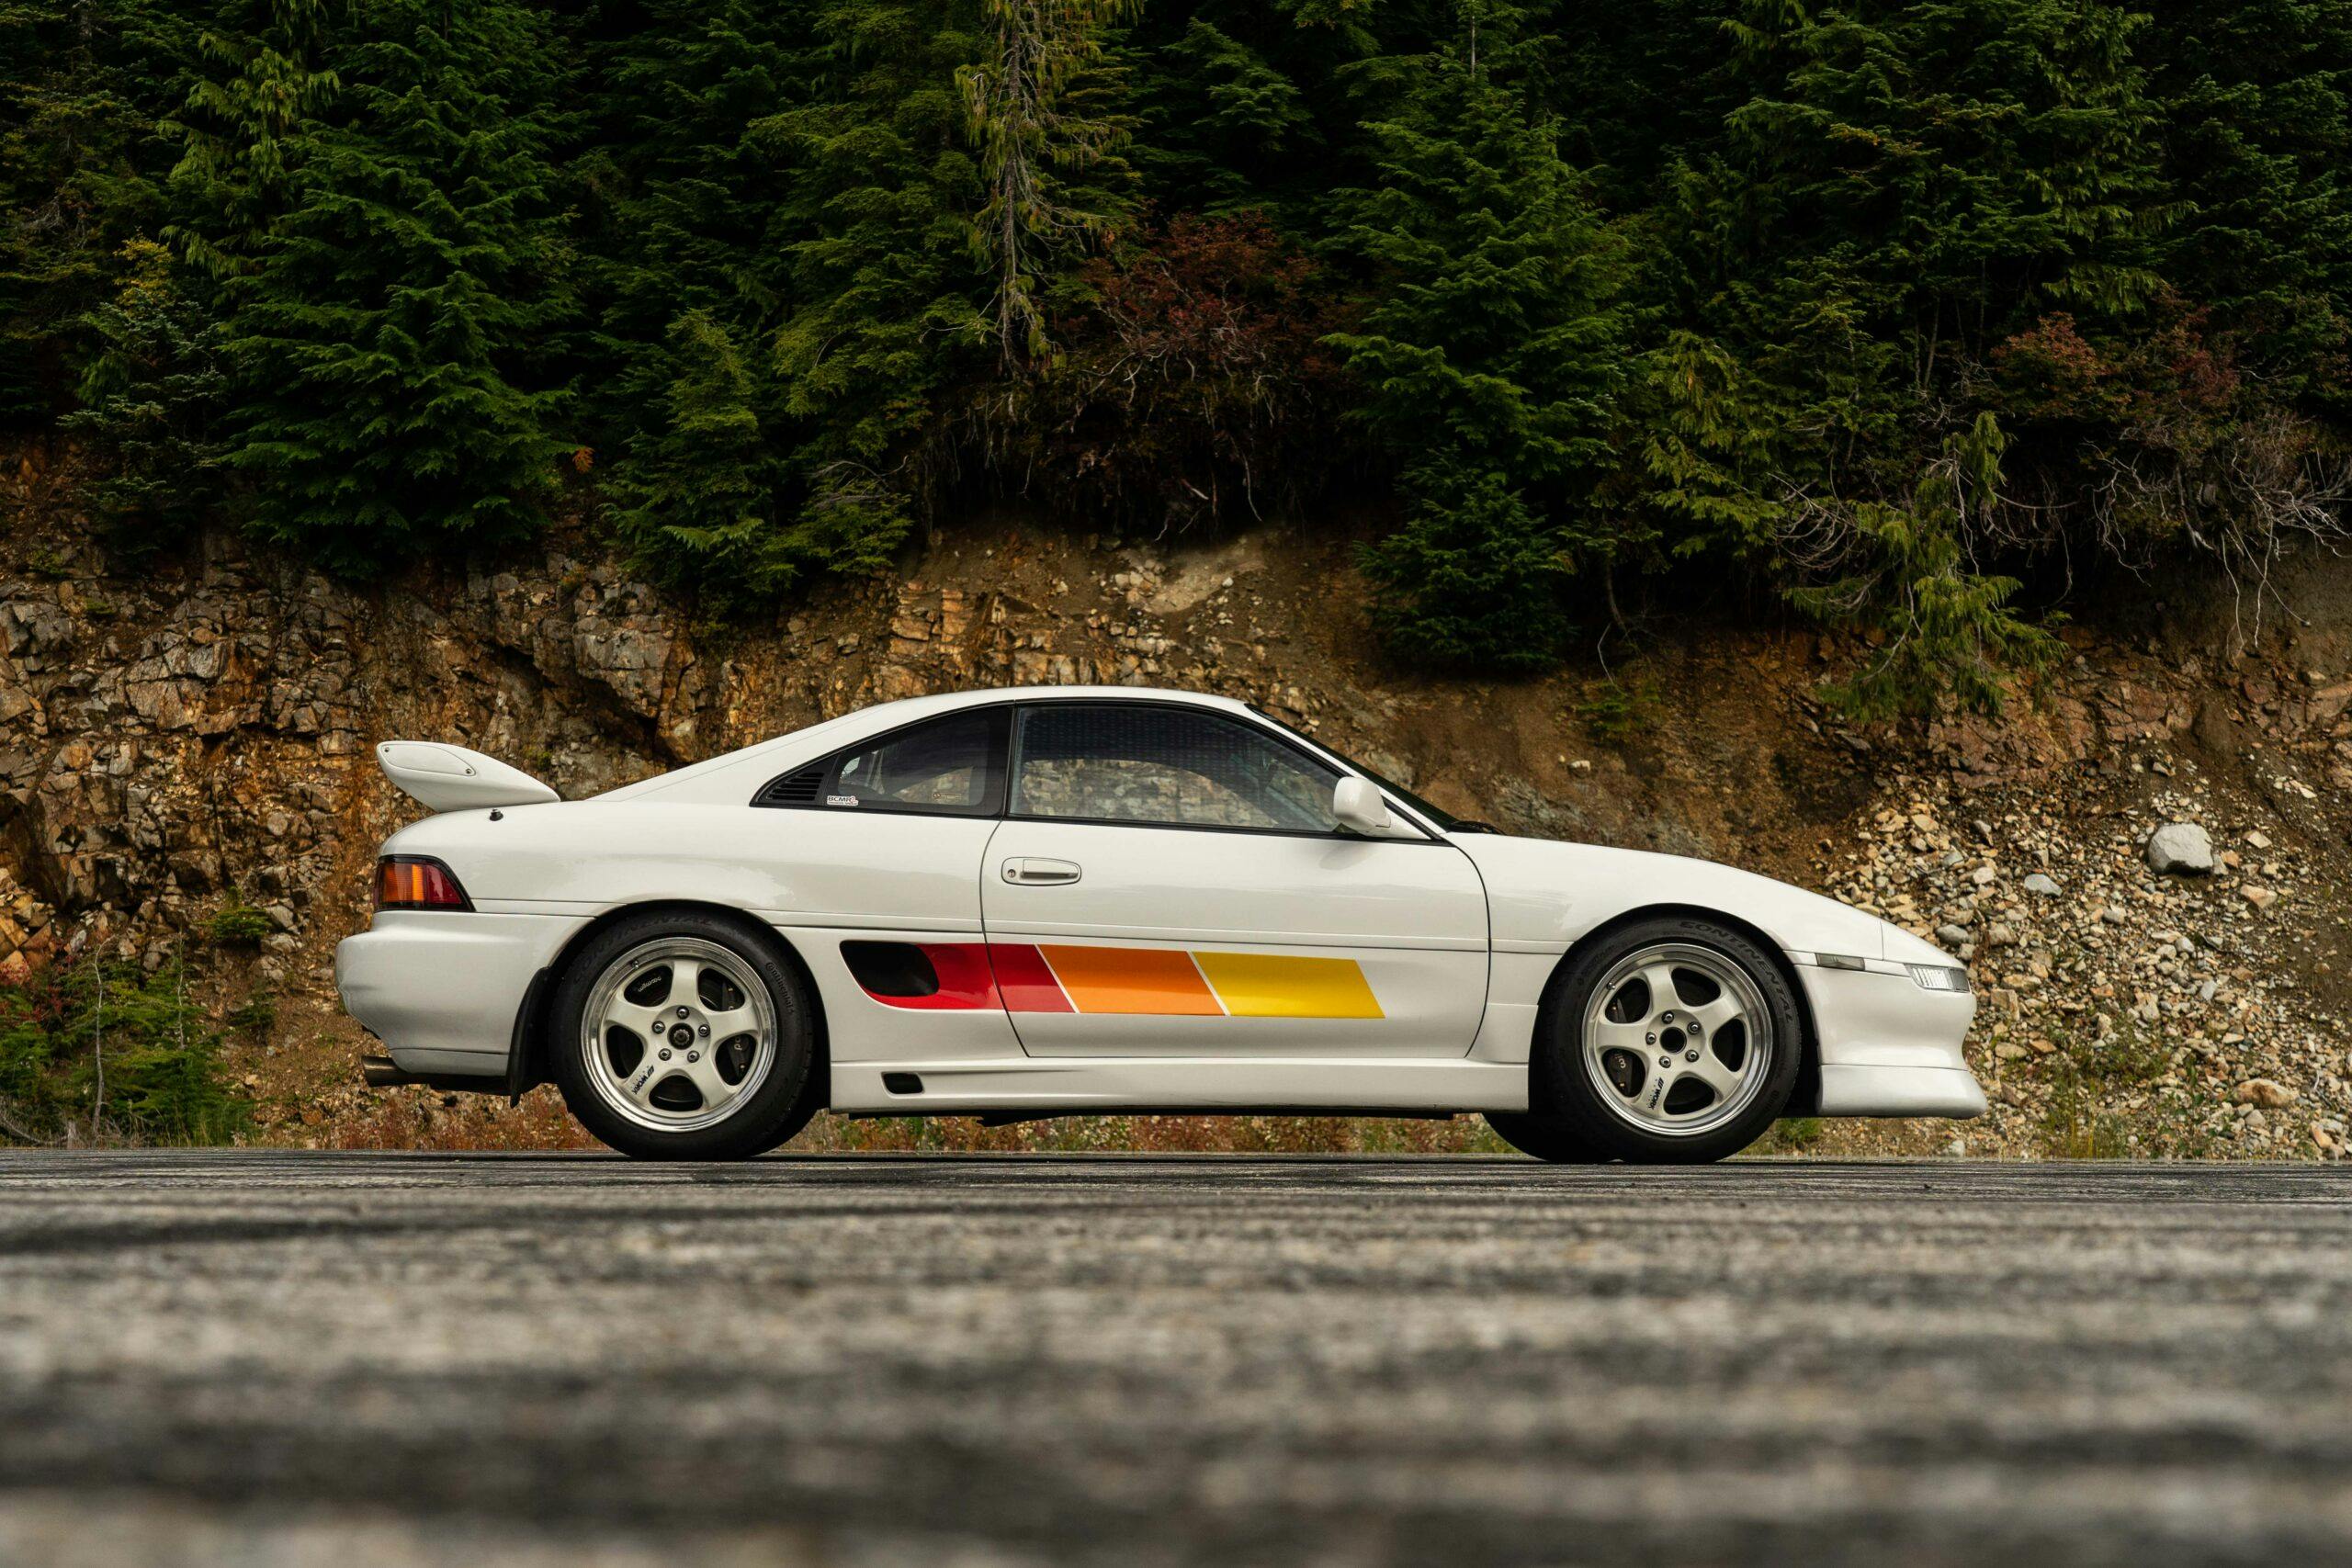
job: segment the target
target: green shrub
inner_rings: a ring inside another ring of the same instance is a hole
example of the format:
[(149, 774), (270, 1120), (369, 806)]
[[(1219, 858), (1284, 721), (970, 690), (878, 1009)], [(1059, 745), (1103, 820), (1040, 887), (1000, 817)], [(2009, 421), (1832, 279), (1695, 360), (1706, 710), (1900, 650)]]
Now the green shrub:
[(274, 930), (274, 924), (266, 912), (244, 901), (237, 890), (232, 889), (221, 905), (207, 920), (207, 933), (212, 944), (227, 947), (250, 947), (257, 944)]
[[(2049, 1152), (2059, 1158), (2108, 1159), (2164, 1154), (2194, 1157), (2213, 1152), (2185, 1106), (2154, 1101), (2135, 1115), (2110, 1103), (2125, 1094), (2148, 1093), (2171, 1067), (2169, 1046), (2154, 1030), (2126, 1022), (2103, 1041), (2064, 1032), (2056, 1036), (2057, 1051), (2038, 1060), (2037, 1066), (2050, 1091), (2041, 1123)], [(2135, 1128), (2149, 1134), (2146, 1146), (2129, 1142)]]
[(1627, 684), (1612, 679), (1577, 705), (1577, 715), (1595, 735), (1611, 741), (1623, 741), (1640, 731), (1652, 721), (1661, 703), (1654, 682), (1645, 679)]
[(265, 1037), (277, 1020), (277, 994), (268, 987), (256, 987), (245, 998), (225, 1013), (224, 1021), (229, 1030), (257, 1039)]

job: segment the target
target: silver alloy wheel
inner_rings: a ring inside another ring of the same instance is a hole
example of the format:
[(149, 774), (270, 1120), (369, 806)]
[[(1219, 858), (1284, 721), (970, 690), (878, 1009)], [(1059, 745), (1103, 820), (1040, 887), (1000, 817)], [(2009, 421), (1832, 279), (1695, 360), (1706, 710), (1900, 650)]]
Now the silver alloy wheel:
[(763, 982), (743, 958), (718, 943), (680, 936), (657, 938), (622, 953), (600, 974), (582, 1010), (581, 1048), (589, 1083), (613, 1111), (640, 1126), (668, 1134), (696, 1131), (722, 1122), (758, 1090), (775, 1064), (777, 1029), (772, 999)]
[(1594, 992), (1582, 1029), (1582, 1066), (1600, 1100), (1620, 1117), (1644, 1133), (1677, 1138), (1701, 1136), (1737, 1118), (1756, 1099), (1770, 1074), (1774, 1045), (1772, 1017), (1760, 990), (1740, 964), (1713, 949), (1689, 943), (1658, 943), (1639, 949), (1614, 964)]

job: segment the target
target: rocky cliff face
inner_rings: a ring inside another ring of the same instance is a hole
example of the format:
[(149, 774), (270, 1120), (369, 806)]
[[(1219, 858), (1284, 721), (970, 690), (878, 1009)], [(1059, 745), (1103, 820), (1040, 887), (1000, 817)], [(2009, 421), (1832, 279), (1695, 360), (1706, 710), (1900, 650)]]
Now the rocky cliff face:
[[(2221, 632), (2135, 648), (2079, 633), (2073, 665), (2006, 719), (1867, 735), (1834, 723), (1811, 693), (1844, 651), (1805, 636), (1670, 631), (1612, 676), (1596, 664), (1523, 684), (1455, 682), (1384, 665), (1372, 647), (1344, 542), (1275, 530), (1178, 549), (978, 521), (915, 552), (895, 581), (831, 588), (763, 626), (708, 627), (574, 535), (472, 570), (419, 570), (356, 588), (218, 535), (133, 570), (91, 547), (66, 478), (30, 454), (7, 463), (0, 558), (0, 975), (96, 952), (160, 964), (235, 898), (265, 910), (273, 929), (254, 961), (218, 971), (220, 1006), (258, 984), (284, 998), (276, 1034), (242, 1047), (287, 1136), (387, 1126), (382, 1101), (350, 1083), (358, 1038), (332, 1006), (331, 943), (365, 920), (366, 879), (378, 842), (413, 809), (376, 772), (370, 748), (390, 736), (454, 739), (514, 761), (571, 795), (591, 793), (870, 703), (955, 687), (1062, 682), (1177, 685), (1248, 697), (1452, 807), (1506, 828), (1730, 859), (1862, 902), (1969, 956), (1986, 1000), (1973, 1049), (1999, 1103), (1992, 1123), (1836, 1132), (1830, 1146), (2186, 1151), (2324, 1155), (2344, 1147), (2346, 829), (2352, 826), (2352, 647), (2321, 613), (2259, 660), (2223, 666)], [(2218, 854), (2212, 873), (2152, 870), (2143, 845), (2167, 820), (2204, 826)], [(2315, 578), (2304, 598), (2324, 611), (2334, 589)]]

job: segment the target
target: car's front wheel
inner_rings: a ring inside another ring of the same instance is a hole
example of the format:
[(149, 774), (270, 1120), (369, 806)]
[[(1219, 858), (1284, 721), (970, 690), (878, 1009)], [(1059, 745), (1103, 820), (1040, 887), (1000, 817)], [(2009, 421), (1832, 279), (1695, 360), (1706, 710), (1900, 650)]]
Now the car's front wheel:
[(1743, 1149), (1784, 1112), (1801, 1066), (1802, 1027), (1796, 995), (1783, 972), (1756, 942), (1710, 919), (1676, 917), (1642, 921), (1613, 932), (1577, 954), (1559, 976), (1530, 1062), (1532, 1115), (1508, 1119), (1496, 1129), (1516, 1146), (1547, 1159), (1690, 1163), (1714, 1161)]
[(816, 1056), (813, 1014), (797, 974), (772, 942), (744, 924), (702, 910), (651, 911), (624, 919), (594, 936), (569, 963), (552, 1000), (554, 1076), (572, 1113), (598, 1140), (637, 1157), (707, 1160), (749, 1157), (782, 1144), (808, 1119), (807, 1089)]

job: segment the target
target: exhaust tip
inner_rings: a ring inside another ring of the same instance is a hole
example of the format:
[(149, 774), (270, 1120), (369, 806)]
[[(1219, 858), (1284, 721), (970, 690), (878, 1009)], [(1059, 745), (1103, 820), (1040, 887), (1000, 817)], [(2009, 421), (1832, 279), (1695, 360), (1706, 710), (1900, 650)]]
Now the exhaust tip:
[(363, 1056), (361, 1065), (363, 1080), (370, 1087), (396, 1087), (413, 1081), (389, 1055), (370, 1054)]

